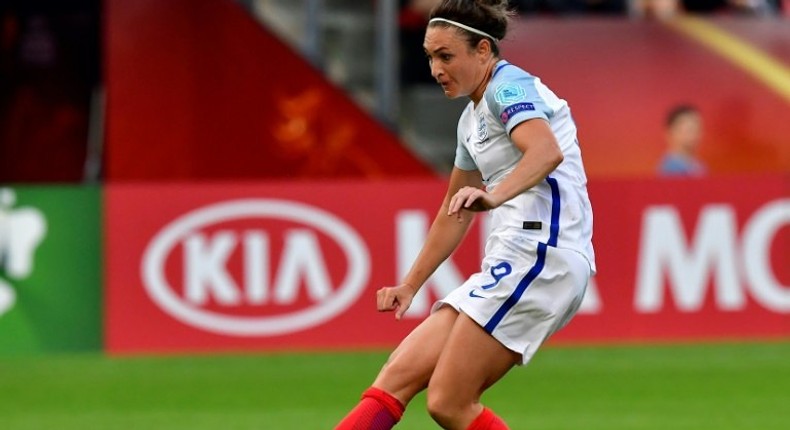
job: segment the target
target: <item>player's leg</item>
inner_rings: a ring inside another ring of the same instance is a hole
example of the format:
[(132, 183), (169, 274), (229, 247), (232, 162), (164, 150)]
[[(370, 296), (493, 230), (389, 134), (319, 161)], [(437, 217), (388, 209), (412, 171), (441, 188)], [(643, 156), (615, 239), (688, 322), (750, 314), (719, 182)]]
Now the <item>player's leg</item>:
[(470, 318), (462, 312), (457, 319), (435, 368), (428, 387), (428, 411), (435, 421), (445, 429), (508, 429), (503, 421), (479, 403), (483, 392), (497, 381), (521, 360), (521, 355), (508, 349)]
[(392, 353), (375, 380), (373, 386), (389, 392), (406, 405), (416, 394), (426, 388), (444, 346), (459, 314), (453, 308), (443, 307), (432, 314), (408, 335)]
[(474, 284), (470, 285), (471, 291), (460, 288), (443, 301), (468, 312), (459, 315), (447, 340), (428, 387), (429, 412), (438, 423), (448, 429), (490, 430), (507, 428), (505, 424), (480, 404), (480, 397), (485, 390), (497, 381), (518, 363), (526, 364), (548, 337), (568, 322), (580, 305), (590, 274), (589, 263), (575, 251), (547, 248), (534, 255), (536, 262), (528, 260), (519, 265), (524, 270), (512, 272), (514, 276), (501, 279), (497, 287), (486, 290), (485, 297), (474, 296), (469, 293), (478, 290)]
[(337, 425), (336, 430), (387, 430), (399, 421), (405, 407), (416, 394), (426, 388), (442, 349), (451, 331), (458, 314), (453, 308), (445, 307), (433, 313), (407, 336), (393, 352), (383, 367), (370, 388), (364, 392), (360, 403)]

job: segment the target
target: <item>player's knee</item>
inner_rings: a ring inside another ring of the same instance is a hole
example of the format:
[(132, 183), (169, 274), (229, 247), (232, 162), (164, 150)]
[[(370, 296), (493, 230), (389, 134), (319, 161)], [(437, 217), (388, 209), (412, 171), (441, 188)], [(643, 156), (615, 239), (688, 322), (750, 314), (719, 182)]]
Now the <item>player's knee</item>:
[(435, 387), (431, 386), (428, 391), (427, 396), (427, 410), (431, 417), (440, 425), (444, 427), (449, 426), (463, 411), (467, 404), (457, 396), (447, 390), (440, 387)]

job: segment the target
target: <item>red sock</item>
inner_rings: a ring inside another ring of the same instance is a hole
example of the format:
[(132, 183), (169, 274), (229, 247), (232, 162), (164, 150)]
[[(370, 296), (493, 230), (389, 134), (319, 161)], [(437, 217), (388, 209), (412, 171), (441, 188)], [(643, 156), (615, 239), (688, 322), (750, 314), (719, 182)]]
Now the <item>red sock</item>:
[(507, 430), (509, 429), (503, 420), (496, 415), (488, 408), (484, 408), (483, 412), (477, 416), (467, 429), (468, 430)]
[(372, 387), (364, 392), (360, 401), (357, 405), (335, 428), (335, 430), (390, 430), (401, 418), (405, 408), (400, 401), (385, 391)]

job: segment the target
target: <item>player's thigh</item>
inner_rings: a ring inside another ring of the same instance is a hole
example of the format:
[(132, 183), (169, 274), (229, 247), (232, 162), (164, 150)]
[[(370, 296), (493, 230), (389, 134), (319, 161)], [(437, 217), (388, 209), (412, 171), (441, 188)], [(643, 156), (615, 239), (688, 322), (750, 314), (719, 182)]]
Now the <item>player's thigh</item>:
[(413, 396), (426, 388), (441, 352), (459, 314), (453, 309), (449, 307), (444, 307), (434, 312), (407, 336), (392, 353), (375, 380), (372, 386), (385, 390), (399, 399), (402, 403), (407, 404)]
[(477, 403), (483, 392), (497, 381), (522, 359), (519, 354), (507, 348), (488, 333), (478, 324), (465, 314), (461, 313), (457, 319), (437, 363), (428, 387), (429, 403), (433, 402), (448, 407), (465, 407), (472, 403)]

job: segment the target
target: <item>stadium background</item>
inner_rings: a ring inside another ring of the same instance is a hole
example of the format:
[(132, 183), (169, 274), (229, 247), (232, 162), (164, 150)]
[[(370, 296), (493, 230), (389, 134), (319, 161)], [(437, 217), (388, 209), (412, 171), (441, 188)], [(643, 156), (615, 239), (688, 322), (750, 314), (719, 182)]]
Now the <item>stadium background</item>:
[[(329, 428), (353, 402), (399, 339), (424, 317), (429, 303), (476, 269), (485, 219), (478, 221), (464, 246), (433, 276), (408, 319), (398, 323), (371, 310), (374, 289), (397, 281), (413, 259), (441, 197), (454, 146), (454, 125), (463, 103), (445, 100), (410, 50), (416, 21), (394, 2), (177, 0), (85, 0), (68, 2), (3, 2), (0, 83), (0, 415), (4, 428)], [(790, 24), (786, 5), (767, 15), (722, 10), (663, 19), (629, 16), (624, 4), (612, 10), (558, 10), (537, 2), (518, 16), (502, 49), (505, 57), (540, 76), (572, 105), (589, 174), (599, 271), (580, 314), (528, 368), (518, 370), (487, 398), (517, 428), (785, 428), (790, 390)], [(664, 149), (663, 117), (678, 102), (699, 106), (707, 128), (700, 155), (710, 170), (705, 178), (658, 178), (655, 169)], [(416, 401), (401, 428), (430, 428), (430, 421)]]

